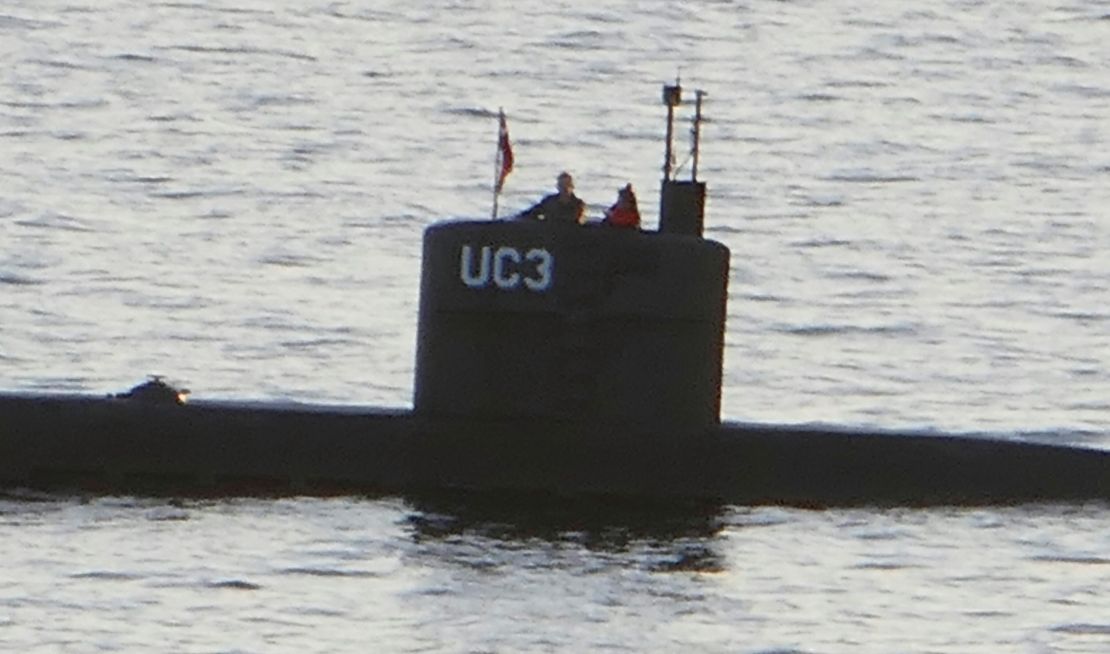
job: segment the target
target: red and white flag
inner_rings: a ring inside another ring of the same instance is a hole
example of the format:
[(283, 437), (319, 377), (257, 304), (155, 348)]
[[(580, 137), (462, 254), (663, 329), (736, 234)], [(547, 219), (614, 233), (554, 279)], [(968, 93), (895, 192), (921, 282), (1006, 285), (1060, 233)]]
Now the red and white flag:
[(507, 127), (506, 117), (504, 111), (500, 109), (499, 114), (499, 137), (498, 154), (499, 164), (497, 178), (495, 185), (495, 193), (500, 193), (503, 187), (506, 178), (513, 168), (514, 161), (514, 157)]

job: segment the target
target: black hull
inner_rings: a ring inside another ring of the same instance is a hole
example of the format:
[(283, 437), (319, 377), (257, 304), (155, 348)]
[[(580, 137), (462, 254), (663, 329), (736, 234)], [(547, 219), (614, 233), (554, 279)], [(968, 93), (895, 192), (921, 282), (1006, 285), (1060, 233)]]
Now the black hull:
[(803, 506), (984, 505), (1034, 502), (1110, 500), (1110, 452), (1047, 445), (963, 437), (853, 433), (807, 428), (786, 428), (728, 424), (701, 430), (652, 428), (644, 425), (433, 418), (408, 412), (305, 405), (259, 405), (228, 403), (153, 404), (110, 398), (70, 396), (0, 395), (0, 486), (122, 494), (248, 495), (417, 494), (447, 491), (542, 493), (570, 496), (599, 495), (653, 499), (688, 499), (741, 504), (779, 504)]

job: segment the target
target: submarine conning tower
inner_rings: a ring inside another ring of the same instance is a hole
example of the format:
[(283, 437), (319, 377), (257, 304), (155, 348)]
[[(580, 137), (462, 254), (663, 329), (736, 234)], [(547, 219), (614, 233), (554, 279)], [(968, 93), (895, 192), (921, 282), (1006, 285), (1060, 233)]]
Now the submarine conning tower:
[(695, 178), (702, 93), (698, 92), (693, 151), (695, 164), (689, 182), (671, 179), (673, 110), (681, 102), (677, 85), (663, 89), (667, 110), (667, 141), (658, 232), (593, 224), (573, 225), (532, 221), (448, 221), (430, 226), (424, 236), (414, 407), (419, 414), (447, 418), (503, 419), (508, 418), (658, 424), (688, 427), (712, 426), (719, 422), (723, 342), (730, 254), (725, 245), (702, 238), (705, 186)]

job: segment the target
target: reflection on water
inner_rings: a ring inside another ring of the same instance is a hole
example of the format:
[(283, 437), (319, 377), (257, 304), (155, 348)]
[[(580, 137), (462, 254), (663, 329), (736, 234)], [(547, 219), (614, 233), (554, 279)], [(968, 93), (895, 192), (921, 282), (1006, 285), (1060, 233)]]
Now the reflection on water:
[(526, 494), (509, 497), (467, 493), (463, 494), (428, 496), (412, 501), (413, 511), (405, 520), (412, 529), (414, 541), (419, 544), (431, 541), (458, 542), (476, 538), (504, 544), (540, 542), (579, 546), (590, 551), (613, 554), (649, 554), (648, 567), (657, 571), (717, 572), (723, 570), (723, 560), (714, 543), (723, 526), (724, 505), (699, 502), (675, 502), (643, 501), (613, 498), (573, 498)]
[(95, 498), (9, 493), (0, 499), (0, 557), (6, 564), (0, 586), (0, 649), (7, 651), (68, 651), (94, 633), (100, 650), (161, 651), (169, 641), (188, 651), (363, 651), (369, 636), (382, 651), (591, 651), (850, 652), (931, 651), (939, 652), (1056, 651), (1102, 653), (1109, 645), (1102, 590), (1110, 581), (1106, 504), (980, 508), (807, 510), (779, 507), (742, 507), (536, 496), (442, 495), (408, 500), (354, 497), (214, 500), (119, 497)]

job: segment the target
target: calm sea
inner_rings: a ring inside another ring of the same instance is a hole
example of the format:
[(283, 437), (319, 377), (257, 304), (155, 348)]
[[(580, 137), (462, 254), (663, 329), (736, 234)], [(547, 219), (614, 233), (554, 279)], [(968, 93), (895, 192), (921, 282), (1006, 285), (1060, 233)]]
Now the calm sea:
[[(443, 218), (489, 216), (498, 107), (507, 112), (517, 162), (500, 202), (505, 213), (526, 207), (569, 169), (595, 217), (631, 181), (651, 216), (662, 163), (662, 84), (680, 75), (687, 92), (708, 91), (699, 176), (710, 185), (707, 234), (733, 250), (723, 414), (742, 421), (984, 434), (1110, 448), (1110, 4), (1103, 0), (884, 2), (447, 1), (371, 2), (8, 0), (0, 7), (0, 389), (119, 392), (155, 372), (192, 389), (194, 396), (408, 406), (411, 400), (421, 229)], [(811, 511), (737, 507), (480, 506), (465, 500), (424, 504), (386, 498), (194, 501), (14, 495), (0, 500), (0, 652), (709, 651), (736, 652), (1109, 652), (1110, 509), (1104, 505), (988, 509)]]

